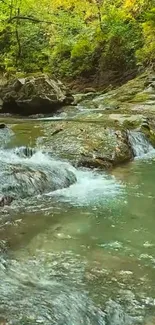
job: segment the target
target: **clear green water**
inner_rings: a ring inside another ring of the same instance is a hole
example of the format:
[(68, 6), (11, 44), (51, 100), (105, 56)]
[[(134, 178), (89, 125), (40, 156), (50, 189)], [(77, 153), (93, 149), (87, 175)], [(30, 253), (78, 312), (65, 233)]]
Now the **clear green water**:
[[(83, 170), (77, 172), (79, 182), (70, 188), (20, 202), (14, 202), (11, 207), (1, 209), (0, 237), (7, 249), (2, 256), (2, 261), (0, 269), (0, 316), (11, 324), (28, 324), (89, 325), (101, 324), (114, 325), (126, 325), (143, 323), (150, 324), (147, 318), (154, 316), (155, 312), (155, 234), (155, 158), (138, 160), (114, 170), (111, 175)], [(51, 142), (47, 135), (46, 128), (50, 129), (50, 122), (28, 122), (10, 121), (10, 126), (15, 133), (8, 142), (7, 147), (12, 147), (24, 145), (34, 146)], [(102, 311), (106, 310), (108, 300), (113, 300), (121, 306), (121, 310), (110, 302), (110, 308), (119, 313), (110, 314), (110, 318), (105, 320)], [(125, 318), (124, 313), (134, 318)]]

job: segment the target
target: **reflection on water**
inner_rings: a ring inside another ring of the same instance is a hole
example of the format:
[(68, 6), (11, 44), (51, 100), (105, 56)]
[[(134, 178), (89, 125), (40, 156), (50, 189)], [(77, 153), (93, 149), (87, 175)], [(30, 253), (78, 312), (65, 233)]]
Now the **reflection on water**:
[[(85, 170), (76, 170), (77, 183), (68, 188), (23, 200), (15, 201), (12, 205), (1, 210), (0, 223), (1, 252), (0, 263), (0, 320), (6, 320), (11, 324), (19, 324), (96, 325), (118, 325), (149, 324), (155, 312), (155, 291), (154, 287), (155, 271), (155, 238), (154, 234), (155, 220), (154, 216), (155, 206), (154, 182), (155, 176), (155, 162), (153, 156), (151, 160), (139, 160), (113, 171), (113, 175)], [(14, 147), (18, 144), (30, 145), (37, 142), (38, 136), (43, 135), (43, 131), (40, 124), (35, 128), (30, 124), (14, 126), (13, 128), (17, 135), (9, 142), (9, 147)], [(20, 143), (22, 128), (27, 131), (23, 131), (23, 143)]]

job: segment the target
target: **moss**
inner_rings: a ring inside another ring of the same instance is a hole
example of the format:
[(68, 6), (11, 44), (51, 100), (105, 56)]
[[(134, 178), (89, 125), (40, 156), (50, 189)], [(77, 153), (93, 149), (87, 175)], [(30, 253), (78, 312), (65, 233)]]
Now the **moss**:
[(129, 130), (138, 128), (140, 124), (140, 121), (139, 120), (133, 121), (125, 120), (122, 125), (122, 129), (126, 130), (129, 129)]
[(133, 95), (131, 94), (126, 94), (119, 96), (119, 101), (123, 102), (130, 101), (133, 97)]
[(132, 102), (138, 102), (136, 103), (140, 102), (144, 102), (148, 100), (149, 98), (149, 94), (145, 92), (142, 92), (138, 93), (133, 97)]
[(149, 139), (151, 143), (153, 146), (154, 148), (155, 146), (155, 132), (151, 131), (153, 132), (150, 132)]

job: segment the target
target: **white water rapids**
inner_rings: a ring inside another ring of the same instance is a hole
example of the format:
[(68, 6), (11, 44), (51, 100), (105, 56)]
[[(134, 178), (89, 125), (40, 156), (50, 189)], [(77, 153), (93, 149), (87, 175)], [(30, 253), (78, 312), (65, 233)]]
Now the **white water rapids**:
[(72, 203), (80, 205), (86, 205), (98, 199), (102, 200), (107, 198), (116, 196), (122, 189), (121, 184), (115, 180), (115, 178), (105, 173), (101, 173), (89, 170), (75, 169), (70, 163), (53, 158), (50, 154), (39, 151), (31, 150), (27, 150), (28, 156), (24, 156), (25, 148), (15, 148), (17, 149), (0, 150), (0, 173), (1, 181), (0, 188), (1, 194), (7, 194), (16, 195), (17, 198), (46, 193), (53, 196), (59, 196), (60, 199), (72, 202)]
[[(0, 194), (15, 196), (15, 198), (23, 198), (45, 194), (52, 197), (56, 196), (60, 200), (69, 202), (75, 205), (88, 205), (94, 202), (94, 203), (105, 201), (109, 198), (116, 197), (124, 190), (124, 186), (111, 175), (106, 173), (84, 169), (77, 169), (67, 162), (54, 157), (51, 153), (43, 152), (39, 150), (27, 147), (18, 147), (20, 148), (8, 149), (0, 149), (0, 176), (1, 180), (0, 187)], [(148, 158), (155, 155), (155, 150), (144, 135), (140, 132), (136, 131), (129, 131), (128, 136), (135, 158)]]

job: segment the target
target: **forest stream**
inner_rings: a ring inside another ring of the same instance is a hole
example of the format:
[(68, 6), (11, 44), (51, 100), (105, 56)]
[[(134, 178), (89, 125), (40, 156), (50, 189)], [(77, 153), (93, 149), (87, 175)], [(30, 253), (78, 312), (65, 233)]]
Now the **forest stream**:
[[(155, 166), (155, 149), (142, 137), (133, 132), (130, 136), (135, 156), (134, 161), (115, 168), (109, 172), (73, 167), (69, 162), (61, 160), (46, 149), (46, 145), (50, 140), (50, 126), (53, 120), (47, 119), (26, 119), (4, 118), (2, 122), (7, 123), (8, 129), (0, 130), (0, 154), (1, 178), (0, 191), (8, 188), (17, 196), (10, 206), (1, 207), (0, 222), (0, 241), (1, 245), (0, 266), (0, 324), (25, 325), (31, 324), (58, 325), (127, 325), (142, 324), (151, 325), (155, 324), (155, 238), (154, 234), (155, 220), (155, 194), (154, 190)], [(28, 184), (23, 177), (25, 188), (22, 184), (17, 187), (12, 181), (9, 163), (17, 169), (28, 170), (31, 180)], [(67, 186), (61, 187), (61, 182), (66, 183), (67, 178)], [(41, 180), (43, 172), (46, 177)]]

